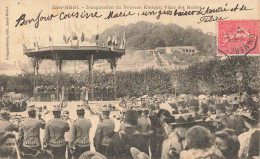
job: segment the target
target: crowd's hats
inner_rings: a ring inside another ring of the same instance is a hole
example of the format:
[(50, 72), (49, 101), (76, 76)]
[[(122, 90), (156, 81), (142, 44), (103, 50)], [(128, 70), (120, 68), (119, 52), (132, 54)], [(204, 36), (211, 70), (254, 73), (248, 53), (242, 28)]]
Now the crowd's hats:
[(104, 155), (98, 152), (91, 151), (87, 151), (82, 154), (81, 155), (79, 158), (80, 159), (107, 159)]
[(132, 109), (138, 112), (142, 112), (144, 110), (140, 107), (135, 107)]
[(127, 121), (133, 122), (137, 124), (138, 118), (138, 116), (137, 111), (133, 110), (127, 110), (125, 114), (125, 122), (129, 122)]
[(216, 109), (225, 111), (226, 109), (225, 105), (222, 103), (220, 103), (216, 105)]
[(27, 107), (27, 111), (30, 112), (36, 111), (38, 109), (34, 106), (36, 105), (30, 105)]
[(149, 110), (155, 110), (156, 109), (155, 105), (151, 104), (150, 104), (147, 106), (151, 109)]
[(83, 105), (77, 105), (77, 111), (85, 111), (85, 109)]
[(177, 103), (169, 103), (171, 107), (172, 108), (177, 109), (179, 107), (175, 104)]
[(4, 117), (10, 116), (10, 108), (6, 107), (2, 108), (2, 110), (0, 111), (0, 115)]
[(209, 99), (208, 102), (209, 105), (214, 105), (216, 103), (211, 99)]
[(185, 105), (185, 101), (178, 101), (178, 106), (180, 106), (184, 107)]
[(214, 115), (216, 113), (216, 109), (212, 106), (210, 106), (209, 109), (209, 111), (213, 113)]
[(103, 106), (101, 111), (104, 112), (110, 112), (110, 108), (107, 106), (105, 105)]
[(191, 99), (190, 101), (189, 99), (188, 106), (191, 107), (199, 107), (199, 101), (195, 99)]
[(205, 103), (202, 103), (201, 106), (203, 109), (208, 109), (209, 105)]
[(133, 158), (134, 159), (149, 159), (149, 157), (146, 153), (142, 152), (138, 149), (134, 147), (131, 147), (130, 150), (131, 154)]
[(180, 109), (179, 112), (180, 114), (184, 114), (189, 113), (189, 110), (187, 109)]
[(175, 118), (175, 122), (173, 123), (168, 124), (172, 126), (186, 125), (199, 122), (204, 121), (201, 119), (197, 119), (197, 117), (195, 113), (187, 113), (183, 114), (177, 114), (172, 116)]
[(146, 108), (142, 108), (142, 111), (146, 112), (150, 110), (151, 109), (144, 107)]
[(57, 105), (54, 105), (52, 110), (53, 112), (57, 112), (61, 111), (61, 107)]
[(246, 110), (242, 112), (241, 111), (241, 116), (242, 116), (254, 121), (259, 121), (259, 110), (255, 109), (255, 110), (250, 109), (252, 110), (249, 109), (247, 110)]

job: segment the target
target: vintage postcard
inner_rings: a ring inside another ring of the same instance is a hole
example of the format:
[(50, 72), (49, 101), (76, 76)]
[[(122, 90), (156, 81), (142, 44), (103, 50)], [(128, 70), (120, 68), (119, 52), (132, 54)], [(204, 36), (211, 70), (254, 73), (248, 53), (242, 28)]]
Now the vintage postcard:
[(110, 0), (100, 0), (96, 1), (86, 0), (71, 1), (67, 0), (0, 0), (0, 158), (89, 158), (93, 157), (104, 158), (164, 159), (177, 158), (187, 159), (196, 158), (259, 158), (259, 114), (260, 76), (259, 67), (260, 57), (260, 0), (254, 0), (134, 0), (130, 1)]

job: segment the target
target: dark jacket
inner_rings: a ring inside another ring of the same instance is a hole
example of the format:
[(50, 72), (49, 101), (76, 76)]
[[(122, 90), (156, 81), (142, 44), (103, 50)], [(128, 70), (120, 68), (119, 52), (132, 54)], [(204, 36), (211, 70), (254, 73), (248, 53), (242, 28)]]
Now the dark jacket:
[(108, 147), (108, 158), (125, 159), (132, 159), (131, 153), (130, 150), (131, 147), (134, 147), (138, 149), (143, 152), (148, 153), (148, 149), (144, 136), (135, 130), (133, 132), (130, 136), (127, 130), (126, 131), (127, 127), (125, 130), (122, 130), (114, 134), (114, 135), (111, 142)]

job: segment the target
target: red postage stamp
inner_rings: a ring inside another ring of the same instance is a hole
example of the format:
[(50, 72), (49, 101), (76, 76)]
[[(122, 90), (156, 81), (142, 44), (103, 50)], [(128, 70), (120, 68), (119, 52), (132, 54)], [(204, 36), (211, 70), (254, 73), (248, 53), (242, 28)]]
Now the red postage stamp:
[(259, 21), (218, 21), (218, 48), (217, 55), (219, 56), (223, 56), (223, 55), (227, 56), (252, 55), (258, 55), (258, 57), (260, 53), (259, 50)]

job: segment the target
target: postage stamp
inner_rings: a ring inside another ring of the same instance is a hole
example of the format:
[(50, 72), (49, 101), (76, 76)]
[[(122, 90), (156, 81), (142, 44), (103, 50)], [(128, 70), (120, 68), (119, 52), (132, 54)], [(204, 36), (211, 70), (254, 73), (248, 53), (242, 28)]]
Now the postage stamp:
[(259, 46), (259, 21), (250, 20), (248, 21), (218, 21), (218, 34), (217, 38), (218, 42), (217, 41), (218, 48), (217, 55), (220, 56), (239, 56), (243, 55), (247, 56), (251, 56), (255, 55), (258, 56), (260, 55)]

